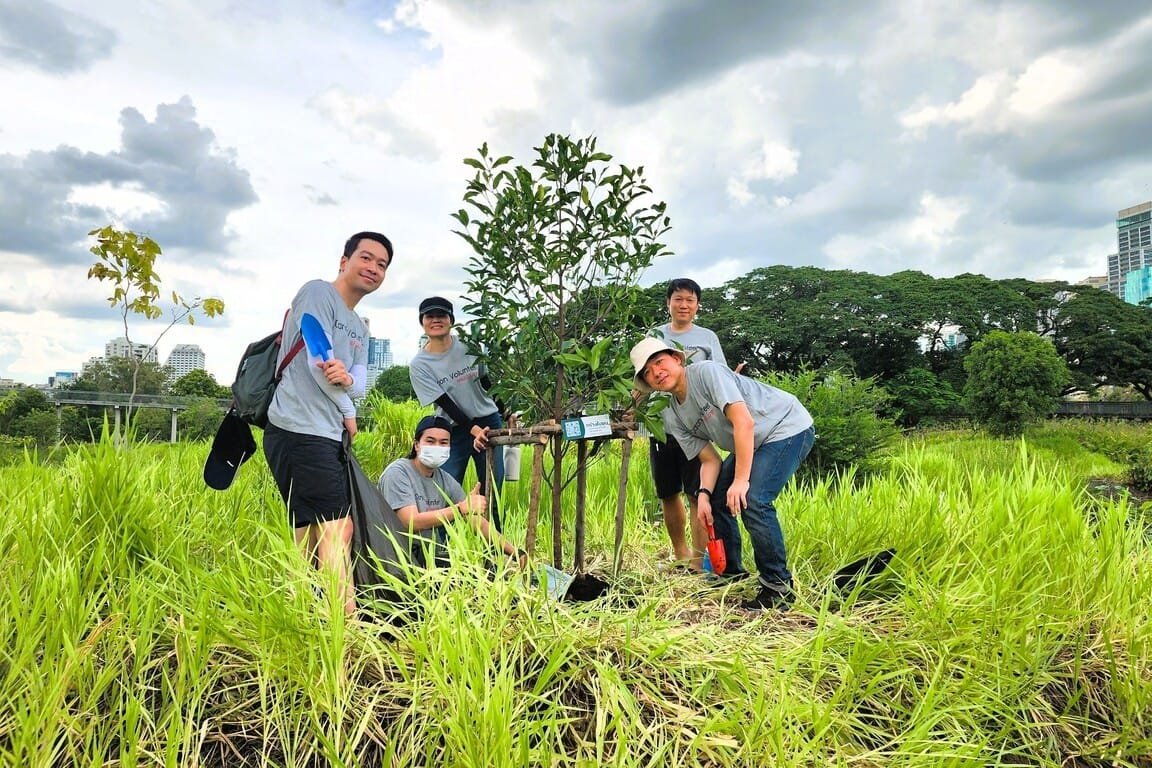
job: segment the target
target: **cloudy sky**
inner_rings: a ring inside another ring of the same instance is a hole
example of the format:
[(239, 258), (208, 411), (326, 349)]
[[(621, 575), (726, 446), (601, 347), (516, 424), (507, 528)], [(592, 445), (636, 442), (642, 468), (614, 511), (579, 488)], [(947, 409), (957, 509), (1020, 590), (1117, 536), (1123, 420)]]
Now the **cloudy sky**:
[[(1079, 279), (1104, 272), (1117, 210), (1152, 198), (1152, 6), (1144, 0), (984, 2), (980, 0), (708, 0), (400, 0), (273, 0), (262, 4), (229, 0), (0, 0), (0, 377), (41, 384), (56, 370), (75, 370), (121, 330), (105, 286), (88, 280), (87, 230), (112, 222), (148, 233), (165, 249), (156, 266), (165, 290), (224, 299), (224, 317), (172, 330), (160, 344), (162, 361), (175, 342), (197, 343), (207, 351), (209, 372), (228, 384), (244, 345), (275, 327), (297, 287), (307, 279), (334, 277), (342, 240), (359, 229), (379, 229), (395, 240), (397, 256), (384, 286), (359, 305), (377, 335), (391, 338), (397, 363), (413, 355), (419, 334), (415, 306), (427, 294), (459, 297), (470, 250), (451, 230), (468, 175), (461, 161), (482, 143), (526, 163), (546, 133), (594, 134), (618, 162), (644, 166), (657, 197), (667, 202), (674, 227), (666, 239), (673, 251), (640, 279), (644, 285), (681, 275), (712, 286), (762, 265), (791, 264), (887, 273), (911, 267), (940, 277), (969, 271), (1000, 277)], [(151, 343), (164, 324), (132, 322), (132, 337)]]

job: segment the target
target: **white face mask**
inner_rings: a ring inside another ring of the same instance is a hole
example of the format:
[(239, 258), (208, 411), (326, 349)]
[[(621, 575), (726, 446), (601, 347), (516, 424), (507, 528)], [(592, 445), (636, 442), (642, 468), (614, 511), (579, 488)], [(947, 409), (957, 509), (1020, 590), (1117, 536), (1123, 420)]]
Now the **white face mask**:
[(441, 467), (448, 459), (450, 455), (450, 446), (420, 445), (417, 457), (421, 464), (430, 469), (435, 469)]

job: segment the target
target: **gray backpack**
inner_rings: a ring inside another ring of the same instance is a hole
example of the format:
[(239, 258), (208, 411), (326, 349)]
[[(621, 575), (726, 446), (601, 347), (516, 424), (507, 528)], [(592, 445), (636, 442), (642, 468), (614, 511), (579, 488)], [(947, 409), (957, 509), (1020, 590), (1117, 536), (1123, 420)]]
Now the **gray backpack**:
[(277, 365), (284, 328), (248, 345), (240, 361), (234, 382), (231, 387), (233, 395), (232, 411), (245, 422), (262, 429), (266, 426), (268, 409), (285, 368), (304, 346), (303, 338), (298, 338), (281, 363)]

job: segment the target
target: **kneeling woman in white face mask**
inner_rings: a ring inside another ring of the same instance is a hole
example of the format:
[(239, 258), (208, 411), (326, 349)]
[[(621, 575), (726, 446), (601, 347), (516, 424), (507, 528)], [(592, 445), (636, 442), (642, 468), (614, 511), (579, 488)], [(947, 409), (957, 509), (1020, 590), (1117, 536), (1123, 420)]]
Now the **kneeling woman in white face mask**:
[(441, 469), (450, 456), (451, 423), (441, 417), (430, 415), (421, 419), (416, 426), (413, 445), (408, 457), (397, 459), (387, 466), (381, 476), (378, 484), (387, 502), (413, 533), (435, 543), (436, 561), (439, 566), (447, 563), (445, 526), (459, 518), (466, 518), (472, 526), (488, 540), (498, 544), (506, 554), (522, 561), (522, 553), (492, 530), (486, 517), (487, 502), (478, 482), (467, 495), (457, 480)]

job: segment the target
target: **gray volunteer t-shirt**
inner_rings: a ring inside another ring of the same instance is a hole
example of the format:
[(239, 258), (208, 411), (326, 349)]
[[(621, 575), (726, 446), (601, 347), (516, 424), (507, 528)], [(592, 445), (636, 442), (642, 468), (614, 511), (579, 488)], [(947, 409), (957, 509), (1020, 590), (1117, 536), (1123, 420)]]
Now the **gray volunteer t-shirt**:
[[(379, 480), (378, 485), (388, 504), (395, 510), (414, 504), (419, 512), (441, 509), (464, 500), (466, 496), (459, 482), (439, 468), (435, 469), (431, 477), (424, 476), (413, 464), (411, 459), (403, 458), (394, 461), (386, 467)], [(435, 527), (412, 532), (428, 540), (437, 540)]]
[(728, 368), (727, 362), (719, 340), (715, 333), (709, 329), (693, 324), (687, 331), (677, 332), (672, 329), (672, 324), (668, 323), (652, 330), (650, 335), (660, 338), (667, 342), (672, 346), (682, 349), (690, 362), (701, 362), (707, 360), (716, 361)]
[[(444, 353), (433, 353), (422, 349), (410, 362), (410, 380), (414, 391), (422, 406), (432, 405), (442, 394), (447, 394), (469, 418), (474, 419), (499, 412), (496, 403), (480, 384), (480, 379), (484, 373), (483, 367), (478, 365), (475, 358), (458, 338), (452, 337), (452, 344)], [(436, 406), (437, 415), (452, 421), (451, 417)]]
[(735, 402), (744, 402), (754, 421), (753, 445), (757, 448), (765, 443), (785, 439), (801, 432), (814, 424), (811, 416), (794, 395), (750, 378), (735, 373), (720, 363), (706, 361), (685, 367), (685, 374), (688, 378), (688, 391), (684, 403), (678, 403), (674, 396), (664, 413), (666, 426), (679, 443), (688, 457), (696, 457), (709, 441), (730, 452), (735, 450), (732, 424), (723, 413), (724, 407)]
[[(293, 359), (285, 369), (269, 409), (268, 420), (279, 428), (293, 432), (340, 440), (344, 429), (343, 418), (356, 416), (355, 406), (345, 387), (329, 384), (316, 365), (320, 358), (311, 356), (305, 346)], [(314, 315), (325, 330), (331, 344), (333, 357), (342, 361), (347, 369), (367, 364), (368, 330), (358, 315), (349, 309), (332, 284), (322, 279), (307, 282), (297, 293), (285, 324), (280, 354), (282, 360), (300, 335), (300, 319), (305, 312)]]
[[(727, 367), (727, 362), (719, 340), (715, 333), (709, 329), (693, 324), (688, 330), (681, 332), (674, 331), (670, 322), (651, 330), (649, 335), (660, 338), (672, 346), (683, 350), (688, 363), (715, 361)], [(669, 409), (664, 409), (661, 414), (666, 434), (672, 434), (671, 421), (674, 417)], [(647, 433), (646, 428), (642, 428), (641, 434)], [(669, 396), (658, 393), (659, 396)]]

